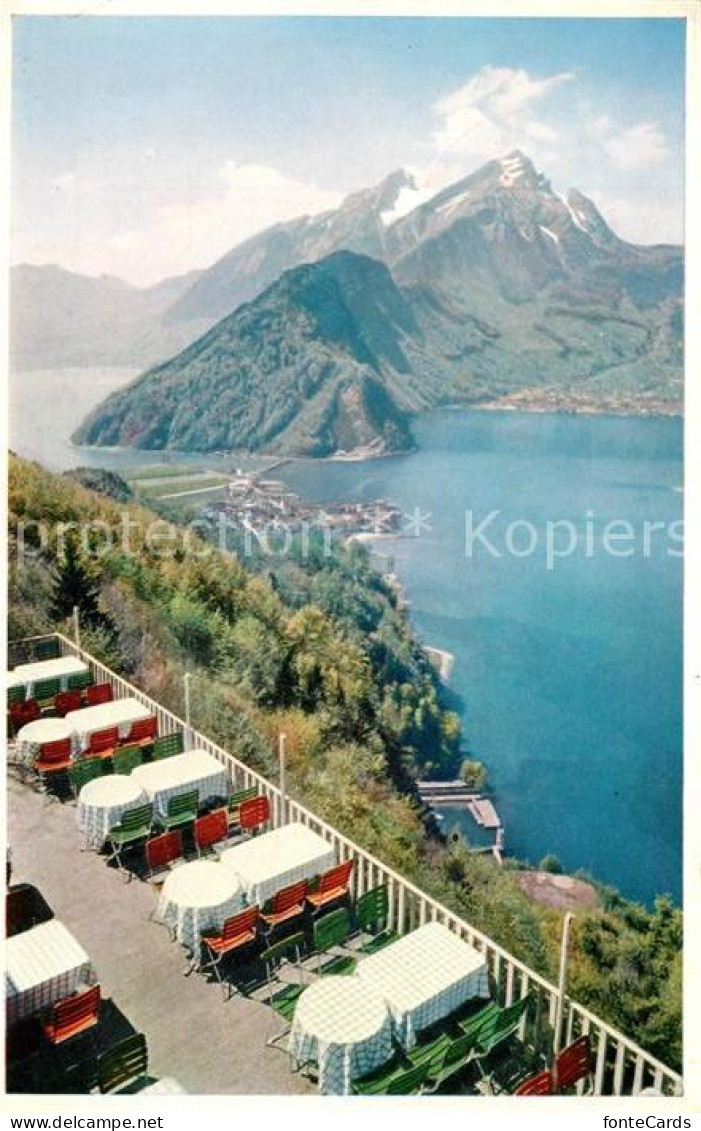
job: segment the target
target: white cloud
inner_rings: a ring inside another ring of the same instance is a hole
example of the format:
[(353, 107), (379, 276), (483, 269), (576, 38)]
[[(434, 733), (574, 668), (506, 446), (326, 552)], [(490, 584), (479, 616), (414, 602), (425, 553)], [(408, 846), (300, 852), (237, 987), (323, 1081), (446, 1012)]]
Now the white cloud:
[(636, 169), (659, 163), (667, 159), (669, 152), (666, 140), (656, 122), (643, 122), (605, 139), (604, 148), (614, 163), (622, 169)]
[(433, 136), (433, 143), (439, 153), (465, 157), (472, 156), (487, 159), (518, 146), (529, 136), (553, 141), (557, 134), (552, 127), (533, 118), (533, 108), (564, 83), (570, 83), (575, 77), (572, 72), (561, 72), (541, 79), (533, 78), (527, 71), (487, 66), (478, 71), (468, 82), (436, 103), (433, 108), (439, 120)]
[(161, 207), (150, 225), (115, 233), (109, 240), (116, 272), (127, 278), (144, 283), (210, 264), (237, 244), (275, 223), (335, 207), (340, 201), (341, 195), (285, 175), (275, 168), (263, 165), (240, 164), (228, 159), (219, 171), (216, 184), (207, 192), (201, 192), (192, 199), (181, 199)]

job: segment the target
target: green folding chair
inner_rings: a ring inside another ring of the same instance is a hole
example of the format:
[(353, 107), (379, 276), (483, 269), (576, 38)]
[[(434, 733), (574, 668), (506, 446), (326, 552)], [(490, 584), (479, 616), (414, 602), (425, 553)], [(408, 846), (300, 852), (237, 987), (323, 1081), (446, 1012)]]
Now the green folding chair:
[(84, 690), (93, 684), (93, 677), (89, 671), (76, 673), (69, 676), (67, 682), (67, 690)]
[(156, 822), (165, 832), (192, 823), (197, 819), (199, 803), (199, 793), (197, 789), (189, 792), (169, 797), (165, 816), (159, 812), (156, 817)]
[(301, 963), (301, 955), (305, 941), (303, 932), (298, 932), (278, 941), (261, 952), (260, 959), (265, 967), (266, 979), (270, 992), (268, 1002), (276, 1013), (285, 1021), (284, 1027), (265, 1042), (268, 1047), (276, 1047), (277, 1042), (289, 1033), (298, 998), (306, 987), (303, 983), (287, 984), (277, 993), (273, 993), (273, 976), (286, 961), (291, 961), (293, 957), (301, 978), (303, 974)]
[(357, 900), (355, 907), (355, 917), (358, 928), (362, 933), (371, 935), (371, 939), (359, 947), (359, 952), (366, 955), (375, 953), (398, 939), (398, 933), (387, 928), (389, 917), (389, 893), (386, 885), (381, 885), (368, 891)]
[(151, 759), (155, 761), (177, 755), (184, 751), (184, 740), (182, 732), (174, 732), (155, 738), (152, 746)]
[(102, 776), (106, 768), (105, 762), (99, 757), (93, 758), (81, 758), (74, 761), (67, 771), (69, 780), (73, 793), (77, 796), (84, 785), (98, 777)]
[(127, 775), (142, 764), (143, 760), (143, 750), (138, 746), (125, 746), (116, 749), (112, 759), (113, 773)]
[[(417, 1055), (417, 1063), (426, 1065), (428, 1069), (425, 1092), (435, 1092), (448, 1081), (459, 1074), (474, 1058), (475, 1047), (473, 1038), (469, 1033), (455, 1039), (447, 1038), (447, 1044), (440, 1050), (437, 1046), (430, 1054)], [(446, 1039), (438, 1038), (436, 1045)], [(412, 1054), (414, 1050), (408, 1056), (413, 1060)]]
[(481, 1074), (486, 1076), (482, 1062), (501, 1046), (515, 1033), (532, 1001), (532, 994), (528, 994), (508, 1007), (502, 1008), (495, 1003), (491, 1003), (468, 1019), (459, 1022), (459, 1026), (465, 1035), (471, 1038), (474, 1048), (473, 1057)]
[(148, 1050), (145, 1036), (140, 1033), (135, 1033), (124, 1039), (98, 1058), (97, 1069), (99, 1092), (103, 1094), (134, 1094), (154, 1081), (147, 1075), (148, 1065)]
[[(120, 868), (125, 871), (122, 861), (122, 855), (125, 850), (149, 838), (153, 821), (153, 803), (146, 803), (123, 813), (119, 824), (110, 829), (107, 838), (108, 843), (113, 847), (108, 862), (115, 860)], [(131, 874), (127, 873), (128, 879), (131, 879)]]
[(21, 685), (10, 686), (7, 691), (7, 704), (8, 708), (24, 702), (26, 697), (26, 685)]
[(424, 1085), (428, 1077), (429, 1068), (428, 1064), (424, 1064), (408, 1067), (403, 1063), (400, 1057), (395, 1057), (392, 1061), (375, 1072), (351, 1082), (351, 1090), (353, 1095), (403, 1095), (420, 1094), (424, 1089)]
[(33, 656), (35, 661), (40, 661), (52, 659), (56, 659), (60, 657), (60, 644), (57, 638), (49, 638), (51, 639), (35, 641), (32, 647)]
[(55, 678), (39, 680), (34, 684), (34, 694), (33, 696), (42, 708), (53, 704), (53, 700), (60, 690), (60, 679)]
[(341, 908), (327, 914), (313, 922), (313, 949), (317, 956), (317, 973), (325, 975), (347, 975), (353, 973), (358, 962), (352, 955), (341, 955), (333, 958), (322, 965), (321, 960), (322, 954), (328, 951), (333, 947), (342, 945), (347, 942), (353, 930), (350, 914), (347, 908)]

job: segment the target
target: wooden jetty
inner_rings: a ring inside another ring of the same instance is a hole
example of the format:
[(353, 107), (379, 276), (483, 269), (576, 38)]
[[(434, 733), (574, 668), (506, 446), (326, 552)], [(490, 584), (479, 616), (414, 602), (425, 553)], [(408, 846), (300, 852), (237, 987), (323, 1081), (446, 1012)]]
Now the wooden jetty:
[(487, 849), (474, 848), (474, 851), (492, 851), (499, 863), (502, 863), (502, 853), (504, 842), (504, 831), (500, 817), (492, 801), (482, 793), (470, 789), (460, 779), (451, 781), (418, 781), (417, 786), (422, 800), (434, 809), (462, 809), (468, 811), (478, 826), (495, 832), (495, 842)]

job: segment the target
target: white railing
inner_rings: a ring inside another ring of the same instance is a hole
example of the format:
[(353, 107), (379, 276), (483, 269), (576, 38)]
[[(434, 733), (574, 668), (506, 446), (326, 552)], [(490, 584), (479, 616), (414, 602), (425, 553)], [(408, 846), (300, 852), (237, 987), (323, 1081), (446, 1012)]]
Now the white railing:
[[(88, 663), (96, 681), (109, 683), (116, 694), (138, 698), (158, 719), (159, 733), (183, 732), (188, 746), (203, 748), (227, 767), (232, 789), (255, 787), (270, 800), (274, 827), (292, 820), (305, 824), (332, 845), (339, 861), (354, 858), (353, 893), (356, 898), (379, 884), (388, 886), (390, 926), (401, 935), (430, 920), (437, 920), (485, 955), (493, 981), (494, 995), (502, 1006), (531, 994), (531, 1003), (521, 1024), (520, 1037), (530, 1049), (549, 1056), (558, 997), (557, 987), (518, 960), (485, 935), (294, 800), (283, 796), (274, 784), (107, 667), (60, 633), (53, 634), (59, 641), (62, 654), (76, 654)], [(584, 1034), (590, 1035), (594, 1059), (594, 1089), (596, 1095), (635, 1095), (647, 1087), (665, 1094), (682, 1095), (682, 1077), (581, 1005), (566, 996), (563, 1009), (564, 1045)]]

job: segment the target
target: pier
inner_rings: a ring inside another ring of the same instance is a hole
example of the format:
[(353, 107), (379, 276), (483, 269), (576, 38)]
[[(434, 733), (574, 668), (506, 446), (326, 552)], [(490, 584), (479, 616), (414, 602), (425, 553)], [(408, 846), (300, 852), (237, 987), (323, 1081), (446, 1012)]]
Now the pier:
[(499, 863), (503, 863), (504, 831), (501, 820), (492, 801), (482, 793), (469, 789), (461, 779), (451, 781), (418, 781), (417, 785), (422, 801), (434, 809), (462, 809), (468, 811), (478, 826), (488, 830), (494, 830), (495, 836), (494, 843), (486, 848), (475, 848), (470, 851), (491, 851)]

